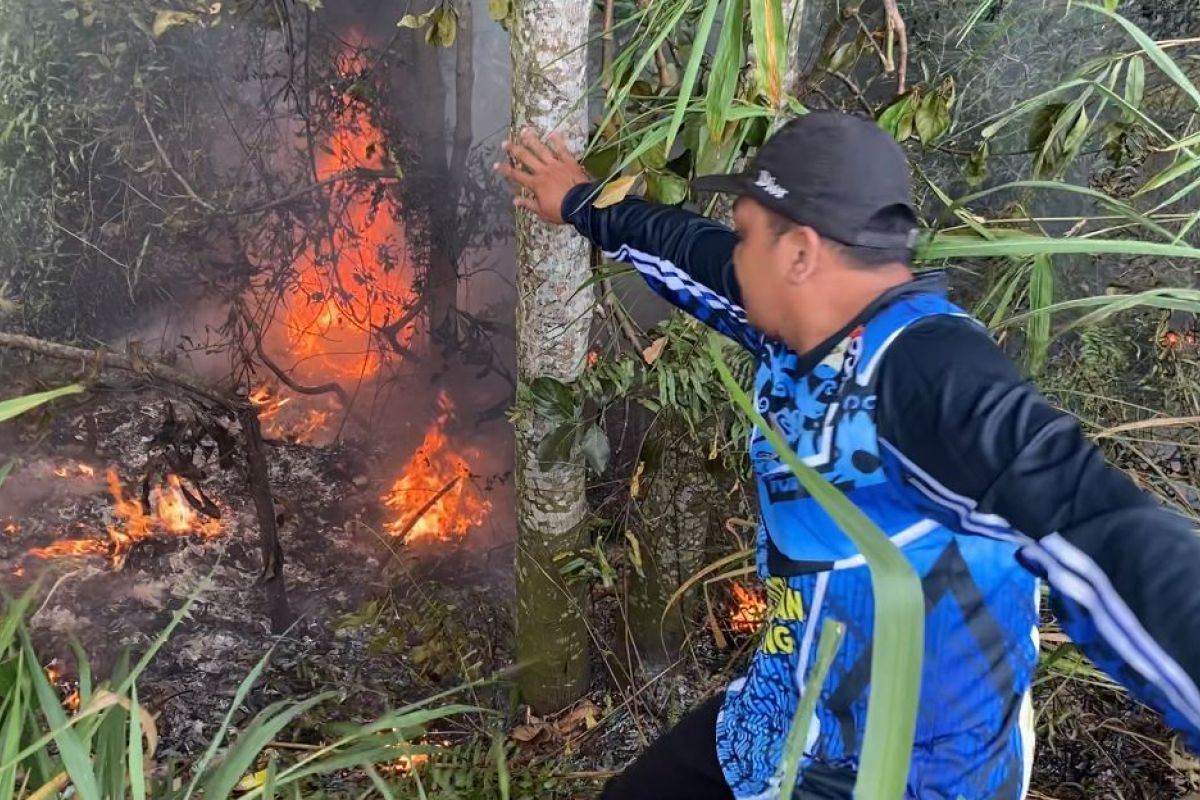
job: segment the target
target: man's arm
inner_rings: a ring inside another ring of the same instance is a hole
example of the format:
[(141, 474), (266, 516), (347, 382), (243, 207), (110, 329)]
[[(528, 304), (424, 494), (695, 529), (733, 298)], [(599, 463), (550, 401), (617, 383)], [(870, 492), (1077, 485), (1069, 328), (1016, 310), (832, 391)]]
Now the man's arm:
[(649, 203), (634, 197), (600, 210), (592, 203), (599, 189), (558, 138), (552, 137), (547, 146), (526, 130), (520, 143), (505, 142), (504, 148), (515, 164), (496, 166), (497, 170), (529, 193), (517, 197), (514, 204), (531, 210), (548, 223), (569, 223), (613, 260), (633, 265), (658, 295), (753, 351), (761, 345), (762, 335), (748, 325), (731, 263), (737, 237), (730, 229), (703, 217), (678, 208)]
[(982, 328), (965, 319), (937, 318), (920, 323), (899, 336), (885, 357), (879, 378), (881, 456), (928, 499), (930, 515), (963, 532), (1009, 539), (1015, 529), (1019, 562), (1051, 584), (1053, 607), (1065, 631), (1095, 663), (1128, 688), (1136, 698), (1158, 709), (1200, 751), (1200, 538), (1189, 521), (1161, 506), (1118, 470), (1084, 436), (1074, 418), (1055, 409), (1025, 381)]

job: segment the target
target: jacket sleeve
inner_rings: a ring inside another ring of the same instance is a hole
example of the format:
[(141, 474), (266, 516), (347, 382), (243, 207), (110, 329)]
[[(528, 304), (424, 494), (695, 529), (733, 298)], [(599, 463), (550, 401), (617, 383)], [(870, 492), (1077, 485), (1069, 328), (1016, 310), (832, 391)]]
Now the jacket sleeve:
[(566, 195), (562, 208), (563, 218), (604, 253), (607, 258), (632, 265), (644, 278), (652, 290), (672, 304), (751, 350), (757, 350), (763, 342), (763, 335), (748, 325), (733, 269), (732, 255), (738, 239), (733, 231), (707, 218), (675, 207), (650, 203), (638, 198), (631, 198), (600, 210), (591, 203), (601, 184), (581, 184)]
[(1137, 699), (1159, 710), (1196, 753), (1200, 750), (1200, 541), (1192, 523), (1143, 493), (1126, 474), (1107, 464), (1103, 454), (1086, 439), (1074, 418), (1055, 409), (1023, 379), (982, 327), (968, 320), (943, 317), (919, 323), (899, 336), (881, 365), (878, 401), (881, 454), (901, 463), (905, 477), (929, 502), (933, 516), (957, 531), (1015, 540), (1018, 561), (1050, 584), (1053, 608), (1064, 630), (1095, 664), (1124, 685)]

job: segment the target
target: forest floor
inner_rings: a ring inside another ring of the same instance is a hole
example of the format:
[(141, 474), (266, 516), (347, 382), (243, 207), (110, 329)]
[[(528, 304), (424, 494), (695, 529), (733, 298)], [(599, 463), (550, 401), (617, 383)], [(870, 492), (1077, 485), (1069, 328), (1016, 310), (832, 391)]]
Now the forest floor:
[[(124, 649), (141, 652), (187, 597), (199, 593), (196, 606), (153, 661), (138, 693), (158, 716), (161, 762), (189, 763), (204, 751), (242, 679), (271, 648), (270, 665), (235, 717), (235, 727), (274, 701), (336, 690), (338, 701), (309, 716), (275, 746), (302, 748), (321, 741), (333, 723), (368, 720), (385, 709), (500, 673), (512, 662), (510, 545), (453, 543), (404, 548), (384, 535), (376, 453), (348, 444), (320, 448), (275, 441), (269, 449), (272, 486), (280, 502), (289, 601), (296, 621), (283, 636), (272, 635), (256, 570), (259, 563), (253, 505), (237, 466), (210, 469), (202, 487), (221, 509), (220, 520), (193, 522), (206, 532), (151, 535), (134, 543), (116, 566), (106, 531), (113, 504), (105, 473), (112, 466), (134, 496), (167, 413), (161, 396), (115, 395), (51, 421), (35, 443), (23, 444), (23, 463), (0, 491), (0, 585), (12, 595), (40, 580), (43, 597), (31, 625), (45, 657), (56, 659), (59, 685), (67, 696), (76, 678), (72, 641), (81, 644), (98, 675), (108, 674)], [(593, 659), (594, 691), (573, 707), (543, 720), (514, 704), (508, 687), (476, 688), (461, 699), (501, 711), (498, 719), (457, 722), (429, 736), (447, 754), (430, 762), (426, 788), (432, 797), (495, 797), (488, 743), (503, 739), (515, 796), (586, 797), (692, 706), (719, 689), (747, 658), (755, 637), (725, 629), (723, 647), (698, 623), (675, 672), (623, 685), (599, 657)], [(1033, 798), (1181, 798), (1200, 789), (1200, 763), (1180, 751), (1158, 718), (1069, 654), (1069, 646), (1041, 673), (1036, 688), (1039, 742), (1033, 777)], [(592, 616), (597, 643), (619, 640), (614, 596), (598, 592)], [(1043, 654), (1055, 653), (1065, 642), (1049, 618), (1043, 632)], [(328, 796), (346, 796), (359, 779), (347, 772), (345, 785), (325, 785)]]

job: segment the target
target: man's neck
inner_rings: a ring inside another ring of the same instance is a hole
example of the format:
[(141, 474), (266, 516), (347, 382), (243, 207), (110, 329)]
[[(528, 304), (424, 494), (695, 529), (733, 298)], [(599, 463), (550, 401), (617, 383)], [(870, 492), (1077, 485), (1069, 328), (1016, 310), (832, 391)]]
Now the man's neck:
[(911, 270), (901, 263), (872, 269), (851, 269), (839, 270), (829, 291), (814, 293), (820, 300), (807, 309), (799, 310), (789, 329), (782, 331), (782, 338), (792, 350), (800, 354), (808, 353), (854, 321), (871, 303), (888, 290), (913, 280)]

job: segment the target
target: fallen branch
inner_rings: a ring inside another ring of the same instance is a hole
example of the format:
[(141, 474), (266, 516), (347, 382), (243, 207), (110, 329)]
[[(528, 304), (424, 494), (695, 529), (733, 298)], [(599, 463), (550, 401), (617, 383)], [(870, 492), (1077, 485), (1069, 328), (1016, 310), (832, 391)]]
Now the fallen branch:
[(897, 95), (905, 94), (906, 86), (908, 51), (908, 45), (906, 27), (904, 20), (899, 11), (896, 0), (882, 0), (886, 12), (889, 38), (890, 45), (892, 35), (895, 34), (899, 46)]
[(91, 350), (57, 343), (19, 334), (0, 333), (0, 349), (12, 349), (21, 350), (56, 359), (91, 364), (143, 375), (180, 388), (230, 410), (235, 410), (245, 405), (244, 401), (236, 399), (189, 374), (156, 361), (145, 359), (136, 348), (130, 348), (128, 356), (102, 350)]
[(216, 211), (215, 206), (201, 198), (191, 186), (183, 175), (177, 171), (154, 131), (146, 114), (142, 112), (141, 117), (157, 152), (167, 168), (182, 186), (189, 197), (198, 204), (209, 211)]

